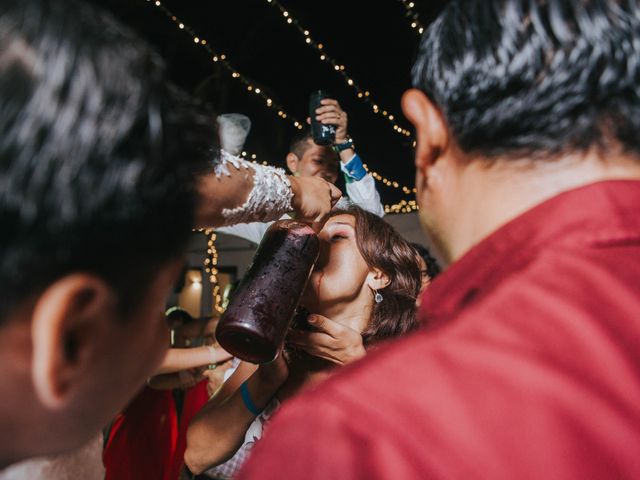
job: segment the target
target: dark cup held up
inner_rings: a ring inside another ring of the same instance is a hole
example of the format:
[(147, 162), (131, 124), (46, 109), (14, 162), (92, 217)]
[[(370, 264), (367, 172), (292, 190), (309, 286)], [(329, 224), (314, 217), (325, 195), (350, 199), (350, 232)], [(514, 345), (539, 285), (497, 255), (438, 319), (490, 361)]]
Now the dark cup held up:
[(335, 140), (336, 128), (334, 125), (326, 125), (316, 120), (316, 109), (322, 106), (320, 102), (324, 99), (330, 98), (329, 95), (321, 90), (319, 90), (311, 94), (309, 102), (309, 116), (311, 120), (311, 133), (315, 144), (325, 146), (333, 144)]
[(319, 240), (312, 228), (307, 224), (293, 220), (280, 220), (270, 226), (262, 240), (251, 265), (236, 290), (226, 310), (220, 318), (216, 331), (216, 337), (220, 345), (231, 354), (243, 360), (257, 364), (273, 361), (282, 350), (286, 335), (292, 323), (294, 314), (319, 254)]

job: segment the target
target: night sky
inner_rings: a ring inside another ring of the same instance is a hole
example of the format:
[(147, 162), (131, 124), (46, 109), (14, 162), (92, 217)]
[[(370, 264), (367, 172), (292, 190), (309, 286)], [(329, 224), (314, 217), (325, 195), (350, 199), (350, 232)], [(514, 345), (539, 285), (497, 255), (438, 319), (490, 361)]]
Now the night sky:
[[(287, 111), (302, 121), (307, 117), (309, 93), (317, 89), (326, 90), (338, 99), (350, 120), (349, 131), (365, 164), (382, 175), (412, 188), (414, 179), (412, 141), (395, 132), (387, 119), (373, 113), (372, 107), (357, 97), (354, 89), (326, 62), (320, 60), (320, 53), (306, 44), (304, 36), (285, 20), (281, 12), (266, 0), (164, 0), (162, 4), (210, 45), (216, 52), (225, 54), (230, 64)], [(323, 45), (324, 52), (343, 65), (351, 78), (384, 110), (393, 115), (401, 128), (412, 128), (399, 109), (401, 95), (410, 85), (410, 71), (420, 37), (411, 26), (407, 11), (400, 0), (379, 0), (375, 2), (327, 0), (320, 2), (280, 0), (280, 4), (309, 31), (312, 38)], [(279, 117), (276, 110), (267, 108), (263, 99), (251, 92), (218, 63), (213, 63), (208, 52), (150, 1), (142, 0), (112, 0), (98, 3), (114, 13), (150, 41), (168, 62), (172, 80), (180, 86), (210, 104), (217, 113), (240, 112), (252, 118), (252, 129), (244, 149), (273, 164), (283, 166), (290, 139), (296, 130), (292, 123)], [(414, 9), (423, 25), (427, 25), (447, 0), (414, 0)], [(380, 185), (383, 203), (395, 203), (402, 199), (413, 199), (397, 189)]]

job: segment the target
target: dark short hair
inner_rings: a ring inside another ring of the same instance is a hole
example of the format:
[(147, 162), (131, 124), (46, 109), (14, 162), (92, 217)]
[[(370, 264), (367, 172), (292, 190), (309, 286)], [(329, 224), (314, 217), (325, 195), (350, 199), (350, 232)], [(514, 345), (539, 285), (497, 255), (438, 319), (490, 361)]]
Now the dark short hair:
[(416, 243), (410, 243), (415, 248), (416, 252), (424, 261), (426, 265), (427, 274), (429, 279), (433, 280), (441, 273), (441, 269), (436, 260), (431, 254), (428, 248), (420, 244)]
[[(293, 153), (300, 159), (308, 149), (312, 146), (313, 142), (313, 137), (310, 129), (306, 128), (295, 134), (290, 143), (289, 150), (290, 153)], [(336, 159), (338, 159), (338, 155), (339, 154), (335, 153)], [(331, 149), (328, 146), (324, 148)]]
[(207, 169), (216, 140), (215, 123), (184, 94), (166, 83), (164, 63), (139, 37), (105, 13), (85, 3), (73, 0), (3, 0), (0, 6), (0, 238), (0, 320), (29, 295), (34, 294), (65, 274), (80, 271), (101, 275), (120, 295), (122, 305), (136, 306), (151, 277), (162, 263), (181, 254), (192, 226), (195, 201), (195, 175)]
[(568, 151), (584, 151), (594, 146), (605, 147), (612, 142), (634, 156), (640, 154), (640, 65), (638, 46), (640, 39), (640, 12), (637, 0), (452, 0), (424, 34), (413, 73), (414, 86), (424, 91), (442, 112), (455, 140), (464, 151), (489, 156), (549, 157)]
[(310, 129), (305, 129), (293, 135), (289, 148), (289, 152), (295, 154), (298, 158), (302, 158), (306, 150), (311, 146), (309, 142), (314, 140), (313, 139)]
[(370, 345), (408, 333), (418, 327), (416, 316), (416, 298), (420, 291), (421, 283), (420, 266), (413, 247), (389, 224), (379, 217), (356, 206), (351, 206), (346, 209), (333, 211), (331, 216), (343, 214), (353, 215), (355, 222), (355, 236), (358, 249), (369, 268), (377, 268), (387, 274), (390, 280), (389, 285), (378, 291), (383, 297), (382, 302), (373, 304), (372, 317), (362, 335), (365, 345)]

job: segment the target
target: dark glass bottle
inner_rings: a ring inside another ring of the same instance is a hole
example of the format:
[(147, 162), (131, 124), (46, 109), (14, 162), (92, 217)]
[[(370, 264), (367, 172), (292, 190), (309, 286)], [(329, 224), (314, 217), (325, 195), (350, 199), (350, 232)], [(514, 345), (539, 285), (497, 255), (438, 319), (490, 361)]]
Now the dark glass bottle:
[(311, 120), (311, 131), (314, 142), (318, 145), (322, 145), (324, 146), (333, 144), (335, 140), (336, 128), (334, 125), (326, 125), (321, 123), (316, 120), (316, 109), (321, 106), (321, 99), (330, 98), (329, 95), (321, 90), (319, 90), (311, 94), (309, 102), (309, 116)]
[(280, 220), (270, 226), (262, 240), (251, 265), (234, 293), (226, 310), (219, 320), (215, 336), (223, 348), (238, 358), (253, 363), (264, 363), (274, 360), (282, 349), (287, 332), (292, 322), (294, 314), (319, 254), (319, 241), (317, 236), (309, 225), (293, 220)]

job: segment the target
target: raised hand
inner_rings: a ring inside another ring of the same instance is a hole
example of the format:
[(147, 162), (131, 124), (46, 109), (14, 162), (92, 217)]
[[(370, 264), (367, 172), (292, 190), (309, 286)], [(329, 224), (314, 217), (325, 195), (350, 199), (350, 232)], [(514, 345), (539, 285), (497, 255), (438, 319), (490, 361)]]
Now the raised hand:
[(317, 177), (289, 177), (293, 193), (292, 205), (296, 213), (296, 219), (310, 222), (315, 230), (319, 232), (336, 202), (341, 198), (342, 194), (340, 190), (332, 184), (321, 178)]
[(311, 355), (328, 360), (339, 365), (348, 364), (363, 357), (366, 353), (361, 335), (358, 331), (320, 315), (310, 314), (307, 321), (314, 327), (314, 331), (298, 330), (291, 330), (288, 335), (287, 342)]
[(323, 124), (336, 125), (335, 143), (338, 144), (346, 142), (348, 138), (348, 116), (346, 112), (342, 110), (337, 100), (331, 99), (323, 99), (321, 102), (322, 106), (316, 109), (316, 119)]

